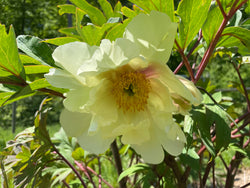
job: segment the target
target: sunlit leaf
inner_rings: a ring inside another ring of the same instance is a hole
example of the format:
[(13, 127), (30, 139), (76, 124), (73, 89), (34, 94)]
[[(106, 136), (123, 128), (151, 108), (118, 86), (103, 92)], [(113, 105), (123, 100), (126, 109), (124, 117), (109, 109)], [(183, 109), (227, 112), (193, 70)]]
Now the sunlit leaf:
[(30, 151), (27, 147), (23, 146), (22, 147), (22, 151), (17, 154), (16, 157), (16, 158), (21, 159), (22, 162), (25, 162), (29, 160), (30, 159), (30, 155), (31, 155)]
[(36, 94), (36, 90), (44, 88), (48, 86), (50, 86), (50, 85), (45, 78), (43, 78), (41, 79), (35, 80), (35, 81), (26, 86), (25, 86), (15, 93), (4, 102), (4, 105), (9, 104), (15, 101), (28, 97), (32, 96)]
[(43, 74), (48, 73), (50, 68), (51, 68), (50, 66), (42, 65), (25, 65), (24, 67), (26, 74), (41, 74), (41, 73)]
[[(232, 39), (230, 38), (234, 38), (236, 39), (233, 39), (238, 41), (249, 50), (249, 54), (250, 52), (250, 31), (247, 29), (239, 27), (228, 27), (226, 28), (225, 28), (222, 34), (222, 36), (220, 40), (217, 45), (218, 46), (229, 46), (227, 40)], [(231, 47), (233, 47), (232, 44), (231, 42)]]
[(104, 14), (106, 17), (108, 19), (114, 16), (113, 8), (112, 7), (110, 3), (106, 0), (98, 0), (99, 5), (100, 3), (101, 8), (104, 13)]
[(25, 72), (22, 64), (19, 58), (17, 46), (15, 36), (14, 30), (12, 26), (10, 27), (8, 35), (6, 32), (5, 27), (5, 26), (0, 24), (0, 69), (2, 70), (10, 73), (19, 79), (24, 80), (25, 80)]
[(194, 0), (182, 0), (179, 5), (177, 11), (178, 15), (182, 18), (181, 19), (179, 26), (179, 30), (180, 38), (179, 43), (182, 48), (185, 49), (198, 33), (200, 29), (204, 23), (207, 17), (207, 14), (210, 6), (211, 0), (204, 0), (200, 1)]
[(81, 21), (84, 14), (84, 13), (81, 9), (77, 9), (76, 16), (76, 22), (77, 26), (76, 27), (78, 32), (82, 38), (82, 40), (90, 45), (99, 45), (102, 38), (103, 39), (105, 37), (105, 33), (107, 33), (110, 28), (117, 23), (105, 23), (102, 27), (94, 25), (90, 25), (84, 26), (81, 25)]
[(19, 54), (20, 59), (23, 65), (41, 65), (41, 62), (27, 55), (23, 54)]
[(55, 63), (52, 57), (52, 50), (46, 43), (42, 42), (42, 40), (37, 37), (26, 35), (21, 35), (17, 37), (17, 42), (18, 48), (31, 57), (37, 60), (46, 65), (49, 65), (54, 66)]
[(75, 27), (71, 27), (67, 28), (63, 28), (59, 29), (59, 33), (60, 31), (61, 33), (66, 35), (70, 37), (81, 39), (81, 38), (78, 33)]
[(114, 17), (121, 17), (119, 18), (123, 19), (123, 15), (121, 13), (122, 3), (121, 5), (120, 1), (118, 1), (114, 8)]
[(122, 180), (124, 177), (132, 175), (135, 173), (137, 173), (148, 170), (151, 168), (146, 164), (139, 163), (139, 164), (134, 165), (127, 169), (123, 171), (120, 175), (118, 179), (118, 182)]
[(56, 45), (58, 46), (66, 44), (71, 42), (80, 41), (79, 39), (72, 37), (56, 37), (58, 38), (48, 39), (44, 41), (42, 42), (44, 42)]
[(83, 159), (84, 161), (84, 151), (81, 147), (77, 147), (72, 153), (72, 157), (76, 160), (82, 161)]
[(202, 27), (202, 33), (204, 38), (207, 43), (207, 44), (211, 44), (210, 43), (214, 37), (220, 26), (222, 22), (223, 18), (223, 16), (218, 6), (213, 6), (208, 13), (207, 19), (203, 26)]
[(130, 21), (130, 19), (126, 19), (123, 23), (119, 23), (117, 24), (108, 31), (106, 37), (104, 37), (110, 40), (113, 41), (117, 38), (121, 38), (123, 35), (124, 31), (126, 27)]
[(90, 18), (93, 24), (101, 26), (103, 24), (107, 21), (107, 20), (101, 11), (97, 8), (88, 3), (86, 0), (71, 0), (72, 4), (73, 3), (83, 11), (86, 15), (87, 13)]
[(71, 14), (75, 14), (76, 10), (76, 7), (74, 5), (66, 4), (64, 5), (58, 5), (59, 9), (59, 14), (62, 15), (66, 13)]

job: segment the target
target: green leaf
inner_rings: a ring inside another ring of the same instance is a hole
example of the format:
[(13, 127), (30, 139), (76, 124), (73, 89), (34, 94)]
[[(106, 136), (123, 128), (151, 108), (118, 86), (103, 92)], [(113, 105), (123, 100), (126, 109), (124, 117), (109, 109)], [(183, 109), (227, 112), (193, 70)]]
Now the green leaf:
[(79, 39), (72, 37), (57, 37), (59, 38), (48, 39), (42, 42), (44, 42), (59, 46), (62, 45), (66, 44), (71, 42), (80, 41)]
[(41, 62), (33, 58), (23, 54), (19, 54), (20, 59), (23, 65), (41, 65)]
[(136, 12), (125, 6), (121, 8), (121, 10), (124, 16), (129, 17), (127, 18), (132, 18), (136, 16), (138, 14)]
[[(217, 92), (213, 94), (212, 97), (218, 104), (222, 99), (222, 93), (221, 92)], [(211, 96), (205, 95), (204, 96), (203, 103), (210, 104), (214, 104), (214, 100), (213, 102), (212, 99), (209, 97)]]
[(222, 41), (221, 41), (219, 45), (218, 43), (218, 46), (222, 46), (228, 48), (229, 50), (232, 49), (234, 53), (236, 49), (231, 47), (236, 47), (237, 49), (237, 53), (238, 53), (244, 56), (248, 56), (250, 55), (250, 51), (249, 48), (248, 48), (238, 39), (234, 37), (228, 37), (223, 39), (226, 39)]
[(67, 168), (62, 168), (56, 169), (52, 175), (52, 177), (56, 177), (53, 181), (51, 185), (51, 187), (54, 187), (55, 184), (62, 181), (63, 180), (72, 172), (72, 169), (68, 167), (69, 168), (65, 167)]
[(75, 14), (76, 10), (76, 7), (74, 5), (66, 4), (64, 5), (58, 5), (59, 9), (59, 15), (62, 15), (66, 13), (71, 14)]
[(145, 11), (145, 12), (149, 13), (152, 11), (150, 10), (155, 10), (159, 11), (154, 2), (150, 0), (128, 0), (139, 7)]
[(15, 93), (5, 101), (3, 105), (9, 104), (15, 101), (28, 97), (32, 96), (36, 94), (36, 90), (44, 88), (48, 86), (50, 86), (50, 85), (45, 78), (40, 79), (36, 80), (35, 81), (26, 86), (22, 88), (18, 91)]
[(6, 101), (15, 93), (13, 92), (0, 92), (0, 107), (4, 106), (5, 105), (5, 101)]
[(208, 15), (207, 19), (202, 28), (202, 33), (204, 38), (208, 45), (210, 44), (210, 43), (213, 39), (221, 24), (223, 20), (223, 16), (218, 6), (213, 6), (208, 13)]
[(181, 21), (179, 27), (180, 40), (179, 43), (182, 48), (185, 49), (194, 38), (197, 34), (204, 23), (207, 17), (207, 14), (210, 6), (211, 0), (199, 0), (201, 1), (193, 0), (182, 0), (179, 5), (177, 11), (178, 15), (181, 17)]
[(81, 25), (81, 21), (84, 14), (84, 13), (81, 9), (77, 9), (76, 16), (76, 28), (78, 32), (82, 38), (82, 40), (90, 45), (99, 45), (102, 38), (103, 39), (105, 35), (105, 34), (115, 23), (105, 23), (102, 27), (94, 25), (90, 25), (84, 26)]
[(5, 77), (13, 75), (11, 74), (13, 73), (6, 71), (8, 70), (2, 69), (0, 66), (0, 73), (1, 77)]
[(199, 133), (201, 137), (201, 139), (204, 144), (209, 152), (214, 156), (216, 155), (215, 150), (215, 149), (211, 140), (210, 130), (210, 126), (207, 122), (207, 118), (204, 109), (194, 109), (196, 110), (192, 110), (192, 115), (194, 122), (195, 120), (195, 125), (198, 127)]
[(167, 14), (170, 18), (173, 23), (175, 21), (175, 17), (174, 13), (175, 15), (174, 6), (174, 1), (172, 0), (168, 0), (164, 1), (161, 1), (157, 3), (160, 4), (160, 8), (161, 6), (160, 11), (161, 11)]
[(188, 115), (185, 115), (184, 122), (184, 132), (189, 133), (187, 134), (192, 134), (192, 126), (194, 122), (192, 118)]
[(43, 64), (48, 65), (55, 66), (55, 63), (52, 57), (52, 50), (47, 44), (42, 42), (42, 40), (37, 37), (26, 35), (21, 35), (17, 37), (17, 42), (18, 48), (31, 57), (39, 61)]
[(248, 0), (247, 5), (245, 9), (245, 11), (249, 16), (250, 12), (250, 1)]
[(74, 138), (69, 139), (66, 134), (62, 127), (58, 132), (56, 132), (52, 138), (53, 142), (55, 143), (57, 148), (62, 155), (68, 160), (72, 163), (74, 163), (74, 158), (72, 156), (72, 151), (73, 153), (75, 146), (76, 148), (76, 141), (75, 143), (76, 138), (72, 137)]
[(193, 169), (196, 171), (198, 171), (200, 168), (200, 158), (198, 154), (196, 152), (194, 148), (190, 149), (187, 149), (189, 150), (183, 152), (180, 156), (180, 159), (183, 164), (187, 164), (188, 165)]
[(108, 31), (106, 36), (105, 38), (110, 40), (113, 41), (117, 39), (117, 38), (121, 38), (123, 35), (124, 31), (126, 27), (130, 21), (132, 19), (126, 19), (123, 23), (119, 23), (117, 24)]
[(59, 29), (59, 32), (66, 35), (70, 37), (81, 39), (81, 38), (78, 33), (75, 27), (71, 27), (67, 28), (63, 28)]
[(217, 45), (218, 46), (228, 46), (227, 44), (227, 40), (234, 38), (247, 48), (249, 48), (248, 49), (250, 53), (250, 30), (244, 28), (238, 27), (229, 27), (225, 28), (222, 34), (222, 36), (220, 40)]
[(19, 79), (24, 80), (25, 80), (25, 74), (23, 66), (19, 58), (17, 46), (15, 36), (14, 30), (12, 26), (10, 27), (8, 35), (6, 32), (5, 27), (5, 26), (0, 24), (0, 67), (1, 69), (10, 73)]
[(107, 20), (101, 11), (97, 8), (88, 3), (86, 0), (71, 0), (71, 2), (75, 4), (78, 7), (83, 10), (85, 14), (89, 14), (88, 15), (91, 20), (93, 24), (98, 25), (100, 26), (104, 24)]
[(51, 140), (49, 134), (47, 130), (47, 118), (48, 108), (44, 108), (44, 107), (48, 102), (52, 100), (52, 98), (46, 98), (41, 102), (40, 107), (38, 113), (36, 113), (36, 117), (34, 123), (35, 126), (34, 137), (41, 142), (42, 141), (45, 143), (41, 146), (51, 147), (52, 140), (51, 142)]
[(120, 175), (118, 179), (118, 182), (122, 180), (123, 178), (127, 176), (132, 175), (135, 173), (136, 173), (149, 170), (151, 168), (146, 164), (139, 163), (139, 164), (134, 165), (127, 169), (123, 171)]
[(98, 0), (99, 5), (100, 3), (101, 8), (104, 13), (104, 14), (106, 17), (108, 19), (114, 16), (113, 8), (112, 7), (110, 3), (106, 0)]
[[(227, 13), (231, 10), (232, 6), (236, 0), (225, 0), (221, 0), (221, 3), (223, 8), (226, 13)], [(245, 0), (237, 0), (239, 2), (236, 3), (236, 7), (242, 2)]]
[[(169, 16), (172, 21), (174, 21), (174, 1), (172, 0), (163, 0), (165, 1), (159, 0), (153, 0), (155, 1), (149, 0), (129, 0), (129, 1), (138, 6), (133, 6), (133, 9), (136, 10), (136, 7), (140, 9), (142, 9), (146, 12), (149, 13), (153, 10), (155, 10), (166, 13)], [(138, 15), (138, 12), (137, 13)]]
[(230, 142), (231, 140), (231, 131), (229, 126), (227, 122), (228, 122), (228, 118), (226, 112), (216, 105), (206, 105), (206, 114), (207, 120), (209, 124), (215, 124), (216, 138), (216, 145), (215, 147), (218, 152), (221, 148), (226, 148)]
[(84, 156), (84, 150), (80, 147), (76, 148), (72, 153), (72, 157), (76, 160), (81, 161), (83, 161), (85, 157)]
[(121, 5), (120, 1), (118, 1), (114, 8), (114, 17), (120, 17), (123, 21), (123, 15), (121, 13), (122, 3)]
[(230, 143), (228, 147), (228, 148), (234, 150), (232, 151), (238, 152), (246, 156), (247, 154), (246, 150), (245, 152), (244, 149), (241, 148), (237, 145), (233, 143)]
[(38, 74), (42, 73), (43, 74), (48, 73), (50, 68), (51, 68), (50, 66), (42, 65), (28, 65), (24, 66), (24, 67), (26, 74)]
[(17, 158), (22, 160), (22, 162), (25, 162), (29, 160), (31, 155), (30, 151), (27, 147), (23, 146), (21, 147), (22, 151), (17, 154), (16, 157)]

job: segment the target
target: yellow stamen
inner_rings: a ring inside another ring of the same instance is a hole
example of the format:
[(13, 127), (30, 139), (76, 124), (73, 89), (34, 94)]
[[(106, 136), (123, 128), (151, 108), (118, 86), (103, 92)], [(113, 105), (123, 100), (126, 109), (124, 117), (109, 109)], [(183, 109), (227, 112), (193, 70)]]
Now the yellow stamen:
[(135, 71), (127, 71), (129, 72), (116, 73), (118, 74), (116, 78), (113, 83), (112, 92), (113, 95), (119, 108), (122, 108), (124, 112), (129, 111), (135, 112), (136, 111), (144, 111), (146, 108), (148, 98), (151, 87), (150, 82), (143, 73), (142, 73)]

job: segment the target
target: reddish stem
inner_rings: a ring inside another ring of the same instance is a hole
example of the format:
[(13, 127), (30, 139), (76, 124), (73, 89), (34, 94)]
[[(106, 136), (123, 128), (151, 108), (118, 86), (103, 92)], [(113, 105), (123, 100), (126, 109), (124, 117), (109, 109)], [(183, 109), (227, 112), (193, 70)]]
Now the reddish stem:
[(225, 16), (214, 38), (210, 44), (209, 47), (205, 53), (205, 54), (202, 59), (198, 69), (197, 73), (195, 77), (195, 83), (199, 80), (208, 63), (210, 58), (212, 55), (218, 41), (221, 36), (222, 33), (228, 22), (238, 9), (242, 6), (248, 1), (246, 0), (245, 0), (239, 4), (235, 9), (236, 4), (237, 6), (238, 0), (236, 0), (233, 5), (231, 9), (226, 17)]
[(227, 16), (221, 4), (220, 0), (216, 0), (217, 3), (220, 9), (221, 13), (222, 13), (224, 18), (227, 18)]
[(80, 162), (76, 161), (75, 160), (75, 164), (79, 167), (80, 170), (84, 172), (88, 170), (89, 171), (92, 173), (104, 182), (109, 188), (113, 188), (113, 186), (109, 184), (106, 180), (103, 179), (101, 175), (96, 172), (91, 168), (87, 166), (85, 168)]
[(242, 86), (244, 93), (247, 103), (247, 107), (249, 113), (250, 111), (250, 103), (247, 90), (243, 80), (239, 71), (239, 67), (236, 66), (234, 62), (232, 63), (235, 69), (240, 80), (240, 82)]
[(189, 62), (186, 55), (185, 55), (183, 50), (180, 46), (176, 40), (175, 39), (175, 43), (178, 49), (177, 49), (181, 56), (182, 56), (183, 62), (185, 65), (188, 71), (192, 81), (194, 82), (195, 78), (194, 80), (194, 74)]

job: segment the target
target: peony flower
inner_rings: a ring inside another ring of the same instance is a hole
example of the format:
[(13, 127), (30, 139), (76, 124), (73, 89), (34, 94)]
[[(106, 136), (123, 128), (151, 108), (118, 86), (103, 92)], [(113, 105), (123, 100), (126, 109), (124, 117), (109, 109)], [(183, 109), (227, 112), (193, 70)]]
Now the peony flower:
[(116, 137), (121, 135), (121, 140), (123, 144), (129, 144), (146, 162), (153, 163), (160, 163), (164, 157), (164, 149), (172, 155), (177, 155), (181, 153), (186, 141), (185, 136), (178, 124), (173, 121), (172, 114), (179, 111), (172, 96), (177, 96), (191, 104), (196, 104), (196, 98), (190, 89), (184, 85), (191, 82), (186, 80), (184, 84), (176, 77), (166, 64), (171, 53), (176, 32), (177, 24), (172, 22), (166, 14), (155, 11), (152, 11), (149, 15), (141, 14), (135, 17), (128, 25), (124, 33), (124, 38), (119, 38), (112, 42), (106, 39), (102, 40), (100, 46), (90, 46), (83, 42), (75, 42), (66, 44), (56, 48), (53, 54), (53, 58), (61, 69), (51, 69), (49, 73), (45, 75), (49, 83), (56, 87), (65, 88), (70, 89), (65, 95), (64, 104), (65, 108), (61, 114), (60, 121), (66, 133), (70, 136), (77, 137), (78, 141), (82, 148), (92, 153), (99, 154), (105, 152)]
[(195, 86), (193, 83), (183, 77), (176, 75), (176, 76), (190, 91), (193, 97), (192, 102), (192, 103), (181, 96), (175, 93), (172, 93), (171, 96), (174, 102), (174, 104), (177, 108), (178, 113), (180, 113), (184, 115), (188, 115), (188, 111), (191, 110), (192, 106), (192, 105), (197, 106), (202, 103), (203, 98), (202, 94), (200, 92)]

